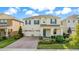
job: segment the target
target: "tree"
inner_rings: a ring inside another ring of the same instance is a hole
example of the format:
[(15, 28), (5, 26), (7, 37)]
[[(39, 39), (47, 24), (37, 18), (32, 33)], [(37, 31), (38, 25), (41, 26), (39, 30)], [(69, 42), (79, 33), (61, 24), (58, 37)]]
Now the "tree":
[(79, 24), (77, 24), (75, 28), (75, 33), (74, 33), (69, 37), (73, 40), (69, 43), (72, 45), (76, 45), (75, 44), (79, 43)]
[(79, 24), (77, 24), (75, 30), (77, 36), (79, 36)]
[(18, 32), (18, 33), (20, 37), (23, 37), (22, 29), (21, 25)]
[(69, 26), (67, 33), (68, 31), (69, 36), (72, 32), (72, 31), (70, 27)]

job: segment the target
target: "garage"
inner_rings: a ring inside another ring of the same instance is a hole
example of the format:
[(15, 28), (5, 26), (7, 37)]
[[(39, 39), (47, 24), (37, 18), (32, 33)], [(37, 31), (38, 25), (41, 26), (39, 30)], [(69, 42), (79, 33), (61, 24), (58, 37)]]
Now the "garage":
[(24, 35), (27, 36), (40, 36), (40, 30), (24, 30)]

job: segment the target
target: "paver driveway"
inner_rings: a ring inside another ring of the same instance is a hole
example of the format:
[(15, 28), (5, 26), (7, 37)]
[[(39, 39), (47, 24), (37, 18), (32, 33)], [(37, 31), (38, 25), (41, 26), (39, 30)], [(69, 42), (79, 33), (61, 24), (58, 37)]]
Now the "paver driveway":
[(24, 37), (20, 39), (6, 47), (4, 48), (18, 48), (21, 49), (19, 48), (23, 49), (22, 48), (26, 49), (24, 48), (29, 49), (36, 49), (38, 44), (38, 37)]

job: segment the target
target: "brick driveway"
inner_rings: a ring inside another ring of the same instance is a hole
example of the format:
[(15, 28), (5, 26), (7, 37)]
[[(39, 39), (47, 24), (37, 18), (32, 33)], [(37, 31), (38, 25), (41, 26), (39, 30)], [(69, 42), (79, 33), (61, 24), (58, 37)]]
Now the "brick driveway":
[(18, 48), (23, 49), (21, 48), (28, 49), (36, 49), (38, 44), (38, 37), (24, 37), (20, 39), (6, 47), (4, 48)]

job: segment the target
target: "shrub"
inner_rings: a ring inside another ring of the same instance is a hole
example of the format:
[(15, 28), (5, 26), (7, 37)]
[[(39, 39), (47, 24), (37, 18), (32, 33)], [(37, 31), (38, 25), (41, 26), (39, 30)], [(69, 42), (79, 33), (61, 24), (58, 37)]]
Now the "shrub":
[(51, 36), (51, 39), (55, 39), (55, 36)]
[(71, 41), (71, 38), (66, 38), (65, 40), (65, 44), (66, 43)]
[(38, 37), (40, 38), (38, 39), (43, 40), (43, 37), (41, 36)]
[(64, 43), (64, 41), (65, 41), (63, 36), (59, 35), (58, 34), (55, 38), (56, 42), (59, 43)]
[(0, 39), (1, 42), (3, 40), (1, 36)]
[(69, 38), (69, 34), (67, 34), (63, 33), (63, 37), (65, 38)]
[(5, 36), (3, 36), (2, 39), (5, 40), (8, 38)]
[(21, 37), (25, 36), (24, 35), (22, 32), (22, 30), (21, 25), (18, 31), (18, 35)]
[(0, 41), (6, 40), (7, 39), (6, 36), (2, 36), (1, 38), (0, 36)]
[(71, 33), (70, 38), (73, 40), (69, 42), (71, 46), (72, 45), (75, 46), (78, 42), (79, 44), (79, 24), (76, 24), (75, 31), (76, 32), (72, 34)]
[(22, 38), (18, 35), (14, 35), (13, 38), (16, 40)]
[(55, 36), (51, 36), (51, 39), (54, 44), (55, 42)]

